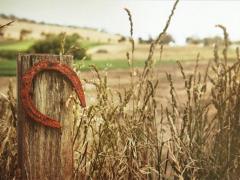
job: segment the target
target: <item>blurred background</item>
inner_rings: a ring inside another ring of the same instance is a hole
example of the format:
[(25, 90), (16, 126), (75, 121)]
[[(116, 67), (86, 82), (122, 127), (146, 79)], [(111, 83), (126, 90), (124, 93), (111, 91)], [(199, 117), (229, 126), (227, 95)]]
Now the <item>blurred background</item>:
[[(75, 179), (219, 179), (239, 179), (240, 165), (240, 124), (239, 120), (240, 114), (239, 108), (240, 100), (239, 92), (240, 88), (240, 55), (238, 46), (240, 45), (240, 1), (224, 0), (94, 0), (0, 0), (0, 28), (0, 33), (0, 179), (14, 179), (18, 171), (16, 163), (17, 149), (16, 127), (17, 122), (16, 89), (16, 61), (18, 53), (30, 53), (71, 54), (74, 58), (73, 66), (82, 81), (87, 107), (73, 110), (76, 116), (74, 140), (75, 144)], [(55, 86), (51, 84), (51, 88), (47, 86), (42, 88), (47, 92), (55, 88), (53, 92), (60, 92), (64, 86)], [(54, 103), (64, 108), (75, 97), (70, 96), (65, 103)], [(51, 140), (49, 138), (39, 138), (34, 134), (34, 138)], [(50, 97), (58, 94), (49, 93)], [(88, 65), (95, 65), (94, 69)]]
[[(128, 68), (126, 57), (126, 52), (131, 49), (131, 44), (129, 40), (130, 35), (129, 31), (130, 27), (127, 14), (123, 8), (127, 8), (131, 11), (133, 24), (133, 37), (135, 41), (134, 66), (139, 67), (143, 66), (148, 54), (150, 44), (162, 30), (174, 2), (170, 0), (96, 0), (83, 1), (71, 0), (66, 1), (48, 0), (43, 0), (39, 1), (33, 0), (0, 0), (1, 4), (0, 11), (0, 24), (12, 23), (0, 31), (0, 90), (4, 88), (10, 76), (16, 76), (16, 55), (19, 53), (50, 53), (59, 54), (61, 50), (61, 44), (64, 40), (64, 54), (74, 54), (75, 63), (84, 71), (89, 71), (88, 64), (94, 64), (100, 69), (124, 70)], [(214, 28), (216, 24), (222, 24), (227, 27), (229, 33), (230, 45), (229, 57), (235, 57), (235, 47), (239, 45), (240, 41), (240, 30), (237, 24), (240, 16), (240, 1), (229, 1), (183, 0), (179, 4), (167, 33), (162, 39), (159, 45), (159, 49), (164, 45), (164, 51), (160, 54), (158, 49), (153, 58), (162, 61), (157, 61), (156, 65), (163, 64), (170, 64), (178, 60), (189, 62), (195, 59), (198, 52), (202, 60), (209, 60), (212, 56), (213, 45), (217, 42), (220, 46), (224, 43), (221, 29)]]

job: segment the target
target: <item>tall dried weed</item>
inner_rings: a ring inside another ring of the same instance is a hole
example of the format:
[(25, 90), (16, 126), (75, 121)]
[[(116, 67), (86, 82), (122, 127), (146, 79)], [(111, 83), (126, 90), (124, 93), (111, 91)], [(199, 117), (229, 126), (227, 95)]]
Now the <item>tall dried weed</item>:
[[(191, 73), (186, 72), (181, 62), (177, 62), (182, 78), (185, 94), (184, 99), (179, 100), (173, 77), (170, 73), (166, 73), (166, 77), (169, 83), (169, 90), (170, 102), (167, 106), (159, 104), (156, 100), (160, 81), (154, 77), (154, 63), (153, 54), (157, 45), (161, 38), (167, 31), (177, 5), (178, 0), (174, 4), (172, 11), (163, 30), (150, 47), (149, 55), (142, 70), (135, 71), (133, 64), (134, 60), (134, 48), (132, 15), (129, 10), (125, 9), (129, 17), (131, 41), (132, 46), (131, 55), (127, 55), (131, 72), (129, 77), (131, 81), (131, 86), (119, 90), (111, 89), (109, 85), (106, 73), (100, 72), (93, 64), (92, 68), (96, 76), (95, 80), (85, 80), (85, 83), (93, 85), (96, 92), (95, 103), (82, 110), (77, 105), (75, 111), (76, 115), (74, 143), (75, 153), (75, 174), (74, 179), (193, 179), (239, 179), (240, 165), (240, 147), (239, 134), (240, 130), (239, 109), (240, 102), (239, 63), (239, 49), (236, 50), (236, 62), (229, 62), (227, 54), (228, 50), (228, 36), (226, 28), (221, 25), (217, 25), (224, 31), (225, 46), (221, 56), (216, 45), (213, 52), (214, 58), (208, 64), (204, 73), (199, 70), (200, 55), (197, 55), (195, 67)], [(0, 139), (1, 143), (0, 150), (0, 179), (10, 179), (16, 175), (16, 122), (15, 103), (10, 85), (8, 96), (1, 99), (0, 114)]]

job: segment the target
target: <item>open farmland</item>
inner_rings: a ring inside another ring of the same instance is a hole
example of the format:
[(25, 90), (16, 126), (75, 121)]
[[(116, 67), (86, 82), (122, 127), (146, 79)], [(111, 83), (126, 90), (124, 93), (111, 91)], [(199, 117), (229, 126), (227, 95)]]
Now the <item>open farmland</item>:
[(19, 39), (21, 30), (25, 29), (29, 31), (32, 32), (28, 34), (26, 38), (29, 39), (42, 39), (44, 36), (44, 34), (58, 34), (62, 32), (66, 32), (67, 34), (71, 34), (75, 33), (79, 34), (82, 38), (86, 40), (104, 43), (109, 42), (109, 38), (112, 42), (117, 42), (117, 40), (121, 37), (118, 35), (111, 35), (111, 34), (92, 29), (83, 28), (77, 27), (69, 27), (58, 25), (45, 24), (41, 24), (34, 22), (25, 21), (18, 19), (0, 18), (0, 24), (5, 24), (12, 20), (15, 20), (14, 24), (8, 28), (4, 30), (4, 38), (7, 39)]
[[(19, 19), (15, 22), (8, 24), (3, 20), (10, 20), (2, 14), (0, 21), (3, 21), (0, 44), (0, 179), (33, 180), (37, 179), (56, 180), (164, 180), (168, 179), (193, 180), (203, 179), (210, 180), (232, 180), (239, 179), (240, 165), (240, 143), (239, 138), (240, 126), (239, 122), (240, 112), (239, 108), (240, 102), (240, 51), (238, 47), (239, 41), (230, 41), (227, 27), (219, 24), (215, 26), (222, 32), (221, 36), (201, 38), (195, 37), (188, 37), (184, 46), (174, 45), (175, 40), (168, 32), (180, 0), (176, 0), (172, 5), (162, 30), (154, 40), (150, 35), (148, 39), (134, 39), (134, 23), (132, 13), (129, 8), (123, 8), (129, 23), (129, 37), (109, 34), (102, 30), (87, 28), (70, 27), (36, 22), (25, 19)], [(18, 58), (16, 66), (16, 57), (19, 52)]]
[[(94, 64), (101, 70), (108, 69), (128, 69), (128, 64), (126, 58), (126, 53), (130, 51), (131, 47), (130, 42), (121, 43), (103, 44), (105, 45), (95, 43), (90, 41), (82, 41), (83, 47), (87, 47), (87, 54), (90, 55), (91, 59), (87, 59), (82, 61), (76, 60), (75, 61), (76, 64), (81, 67), (81, 70), (84, 71), (89, 70), (89, 65)], [(179, 46), (173, 47), (169, 46), (165, 46), (161, 54), (160, 48), (159, 46), (153, 57), (156, 62), (157, 66), (161, 64), (173, 64), (177, 61), (194, 61), (197, 57), (198, 53), (203, 62), (212, 59), (213, 53), (213, 47), (189, 46)], [(143, 44), (136, 44), (134, 55), (134, 67), (144, 67), (144, 62), (147, 58), (149, 49), (149, 45)], [(6, 43), (0, 42), (0, 50), (6, 50), (23, 51), (29, 48), (34, 42), (33, 40), (27, 40), (22, 42), (16, 41)], [(8, 60), (0, 58), (0, 76), (14, 76), (16, 72), (16, 58)], [(230, 47), (229, 52), (229, 59), (231, 60), (236, 57), (235, 49)], [(220, 51), (224, 48), (221, 46)]]

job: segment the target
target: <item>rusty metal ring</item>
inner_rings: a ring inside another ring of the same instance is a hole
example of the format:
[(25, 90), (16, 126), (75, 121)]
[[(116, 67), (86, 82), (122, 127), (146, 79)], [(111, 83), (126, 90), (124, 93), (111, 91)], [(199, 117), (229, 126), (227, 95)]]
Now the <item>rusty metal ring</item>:
[(45, 60), (43, 60), (35, 64), (28, 70), (26, 72), (22, 77), (20, 94), (23, 107), (26, 113), (31, 119), (32, 120), (42, 124), (42, 125), (54, 128), (61, 128), (60, 122), (55, 119), (49, 117), (49, 116), (45, 115), (38, 111), (33, 102), (31, 98), (31, 90), (34, 77), (40, 72), (45, 71), (56, 71), (60, 73), (66, 77), (71, 83), (74, 89), (75, 90), (80, 101), (80, 105), (83, 107), (86, 107), (86, 105), (84, 93), (81, 82), (76, 73), (70, 68), (66, 65), (58, 62), (53, 62)]

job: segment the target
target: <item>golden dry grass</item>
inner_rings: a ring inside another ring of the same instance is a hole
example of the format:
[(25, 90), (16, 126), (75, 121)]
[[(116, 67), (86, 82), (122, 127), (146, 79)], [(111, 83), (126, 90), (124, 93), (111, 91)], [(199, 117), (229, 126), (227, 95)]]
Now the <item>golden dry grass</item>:
[[(165, 74), (165, 80), (163, 80), (163, 76), (157, 76), (154, 67), (155, 60), (152, 56), (156, 45), (152, 45), (143, 69), (132, 68), (131, 64), (134, 60), (135, 48), (130, 49), (128, 57), (129, 65), (128, 82), (128, 86), (120, 88), (111, 88), (108, 83), (109, 79), (107, 72), (99, 72), (96, 67), (92, 66), (94, 78), (85, 80), (85, 84), (94, 89), (95, 101), (85, 109), (79, 109), (77, 105), (75, 111), (76, 115), (74, 143), (75, 153), (75, 174), (74, 179), (200, 179), (239, 179), (240, 164), (239, 117), (240, 113), (239, 109), (240, 99), (239, 93), (240, 87), (239, 79), (240, 67), (239, 51), (237, 48), (234, 60), (229, 63), (227, 30), (224, 26), (218, 26), (224, 31), (225, 45), (222, 51), (215, 47), (213, 52), (214, 56), (208, 64), (201, 68), (200, 56), (196, 57), (195, 65), (185, 69), (188, 64), (177, 63), (178, 75), (177, 79), (168, 70)], [(14, 167), (14, 156), (8, 156), (16, 149), (15, 134), (13, 130), (10, 137), (4, 131), (0, 131), (0, 137), (11, 147), (3, 146), (7, 153), (0, 156), (2, 177), (6, 179), (11, 178), (17, 174), (14, 168), (4, 170), (6, 162), (12, 162), (10, 167)], [(7, 103), (6, 109), (9, 113), (11, 118), (1, 118), (2, 122), (9, 123), (3, 128), (14, 130), (15, 114), (15, 105), (11, 93), (3, 101)], [(161, 81), (168, 82), (168, 94), (162, 94), (168, 98), (168, 103), (164, 104), (156, 98), (161, 93)], [(167, 28), (178, 0), (175, 5), (167, 22)], [(181, 88), (184, 95), (179, 99), (179, 88)], [(166, 32), (165, 27), (159, 37)], [(175, 82), (182, 86), (176, 87)], [(13, 91), (10, 85), (9, 92)]]
[[(197, 54), (199, 53), (202, 60), (207, 60), (212, 59), (212, 54), (214, 47), (204, 47), (191, 45), (187, 45), (185, 46), (164, 46), (161, 59), (164, 61), (169, 61), (184, 60), (191, 61), (195, 59)], [(132, 48), (130, 42), (125, 42), (127, 43), (110, 44), (102, 45), (94, 47), (89, 49), (88, 52), (94, 60), (105, 60), (107, 59), (111, 60), (120, 59), (125, 59), (126, 57), (126, 51)], [(136, 43), (135, 45), (135, 49), (134, 56), (136, 60), (144, 60), (147, 58), (150, 45), (144, 44), (140, 44)], [(234, 59), (236, 55), (235, 52), (235, 48), (230, 48), (229, 51), (229, 59)], [(156, 51), (153, 57), (154, 59), (159, 60), (160, 58), (160, 46), (158, 46)], [(105, 53), (99, 53), (99, 50), (105, 50)], [(218, 49), (223, 49), (223, 46)]]
[[(12, 25), (5, 29), (4, 30), (4, 38), (19, 39), (20, 35), (20, 31), (23, 29), (26, 29), (32, 32), (26, 37), (29, 39), (39, 39), (43, 38), (42, 33), (47, 33), (58, 34), (64, 32), (68, 33), (66, 34), (71, 34), (76, 33), (78, 34), (85, 39), (87, 39), (94, 42), (98, 42), (105, 43), (109, 41), (110, 38), (112, 43), (113, 42), (117, 42), (120, 37), (120, 36), (94, 30), (81, 28), (75, 28), (63, 26), (50, 25), (46, 24), (41, 24), (26, 22), (18, 20), (12, 24)], [(0, 17), (0, 24), (5, 24), (12, 20), (9, 19), (5, 19)]]

